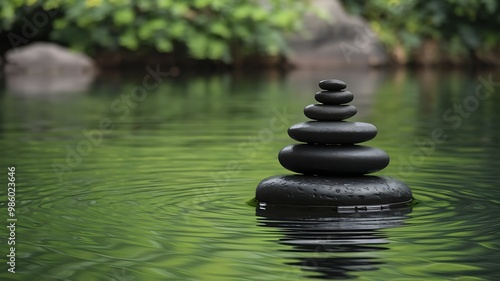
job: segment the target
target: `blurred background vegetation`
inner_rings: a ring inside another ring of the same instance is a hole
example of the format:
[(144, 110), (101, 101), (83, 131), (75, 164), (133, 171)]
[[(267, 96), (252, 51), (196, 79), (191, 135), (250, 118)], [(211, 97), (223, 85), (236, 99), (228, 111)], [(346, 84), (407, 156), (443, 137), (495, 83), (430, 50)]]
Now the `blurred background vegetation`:
[[(180, 59), (210, 60), (230, 64), (249, 57), (262, 56), (275, 56), (285, 53), (287, 47), (283, 38), (284, 33), (300, 30), (301, 24), (300, 17), (308, 6), (308, 1), (280, 0), (272, 0), (263, 5), (257, 1), (229, 0), (192, 0), (186, 1), (164, 0), (153, 1), (129, 0), (9, 0), (0, 2), (2, 23), (1, 30), (5, 37), (9, 31), (21, 35), (26, 22), (23, 18), (31, 19), (36, 12), (41, 10), (52, 11), (49, 15), (50, 23), (41, 27), (36, 39), (54, 41), (91, 55), (110, 59), (121, 51), (131, 59), (135, 56), (140, 57), (145, 54), (157, 53), (168, 54), (173, 58)], [(11, 42), (17, 38), (2, 38)]]
[(348, 12), (364, 17), (369, 23), (371, 28), (392, 55), (395, 61), (403, 64), (408, 62), (419, 63), (426, 63), (422, 60), (432, 60), (443, 63), (460, 64), (473, 61), (489, 64), (500, 64), (500, 3), (495, 0), (445, 0), (437, 1), (395, 0), (386, 1), (382, 0), (369, 1), (357, 0), (341, 0)]
[[(283, 60), (287, 53), (286, 35), (301, 31), (306, 32), (303, 28), (303, 19), (305, 14), (312, 11), (325, 21), (330, 17), (325, 12), (314, 8), (310, 1), (280, 0), (255, 1), (231, 0), (193, 0), (185, 1), (163, 0), (153, 1), (121, 0), (8, 0), (0, 2), (1, 30), (0, 41), (2, 46), (0, 51), (3, 55), (8, 49), (34, 41), (53, 41), (83, 52), (95, 58), (100, 65), (137, 62), (147, 57), (156, 61), (178, 62), (183, 61), (204, 61), (224, 65), (237, 65), (245, 63), (263, 64), (270, 61), (274, 64)], [(500, 6), (496, 0), (452, 0), (434, 1), (398, 0), (384, 1), (342, 0), (341, 2), (350, 13), (363, 17), (381, 41), (394, 62), (405, 64), (411, 63), (424, 64), (429, 61), (434, 63), (461, 64), (475, 62), (490, 64), (500, 64)], [(32, 38), (22, 34), (31, 28), (38, 30)], [(45, 12), (46, 24), (35, 25), (29, 19), (40, 22), (45, 21), (39, 11)]]

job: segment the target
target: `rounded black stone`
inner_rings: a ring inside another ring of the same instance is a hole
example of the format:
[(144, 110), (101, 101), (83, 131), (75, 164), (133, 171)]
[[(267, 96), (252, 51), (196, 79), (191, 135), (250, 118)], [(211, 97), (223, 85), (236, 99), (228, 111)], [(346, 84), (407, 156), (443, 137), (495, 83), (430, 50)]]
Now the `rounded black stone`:
[(373, 139), (377, 133), (377, 128), (372, 124), (361, 122), (335, 122), (314, 121), (304, 122), (293, 125), (287, 130), (290, 137), (298, 141), (302, 142), (324, 144), (351, 144), (364, 142)]
[(316, 104), (312, 104), (305, 107), (304, 112), (305, 116), (311, 119), (322, 121), (340, 121), (354, 116), (357, 112), (357, 108), (351, 105), (330, 105)]
[(354, 95), (349, 91), (320, 91), (315, 94), (315, 99), (319, 102), (324, 103), (322, 104), (337, 105), (348, 103), (350, 102), (354, 99)]
[(412, 199), (412, 193), (409, 187), (404, 183), (394, 178), (373, 176), (341, 177), (309, 176), (301, 175), (282, 175), (267, 178), (261, 181), (256, 190), (256, 198), (258, 202), (274, 205), (328, 206), (335, 207), (351, 207), (363, 209), (377, 209), (406, 204), (410, 203)]
[(383, 169), (388, 165), (390, 160), (388, 154), (384, 151), (374, 147), (354, 145), (321, 145), (296, 144), (287, 146), (280, 151), (278, 157), (279, 161), (283, 167), (291, 171), (303, 174), (314, 175), (360, 175), (378, 171)]
[(334, 79), (329, 79), (327, 80), (323, 80), (319, 82), (319, 87), (324, 90), (333, 91), (339, 91), (345, 89), (347, 85), (346, 84), (346, 83), (340, 80)]

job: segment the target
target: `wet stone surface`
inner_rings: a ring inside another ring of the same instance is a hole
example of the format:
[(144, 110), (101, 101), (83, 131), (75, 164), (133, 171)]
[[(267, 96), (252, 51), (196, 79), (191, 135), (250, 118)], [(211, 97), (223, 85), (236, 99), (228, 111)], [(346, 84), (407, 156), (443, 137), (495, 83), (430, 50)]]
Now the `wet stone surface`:
[(315, 94), (315, 99), (324, 104), (311, 104), (304, 109), (304, 116), (314, 120), (293, 125), (288, 129), (288, 133), (291, 138), (302, 143), (289, 145), (282, 149), (278, 156), (280, 164), (285, 168), (298, 174), (271, 177), (264, 180), (258, 185), (256, 192), (256, 199), (260, 202), (268, 204), (322, 206), (377, 206), (405, 204), (411, 201), (412, 193), (408, 186), (399, 180), (386, 177), (367, 176), (367, 174), (379, 171), (385, 168), (390, 162), (389, 154), (380, 149), (358, 144), (371, 140), (377, 135), (377, 128), (369, 123), (343, 121), (357, 114), (357, 107), (343, 104), (353, 100), (353, 93), (344, 90), (347, 86), (343, 81), (332, 79), (320, 81), (319, 87), (324, 90)]

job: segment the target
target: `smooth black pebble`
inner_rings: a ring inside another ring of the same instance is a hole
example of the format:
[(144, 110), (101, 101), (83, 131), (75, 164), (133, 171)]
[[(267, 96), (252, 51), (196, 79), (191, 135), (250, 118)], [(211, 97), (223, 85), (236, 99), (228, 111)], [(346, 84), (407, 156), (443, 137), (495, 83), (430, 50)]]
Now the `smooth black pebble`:
[(352, 144), (364, 142), (373, 139), (377, 133), (377, 128), (373, 125), (369, 123), (359, 122), (336, 122), (314, 121), (307, 122), (304, 122), (293, 125), (287, 130), (290, 137), (298, 141), (314, 144)]
[(383, 169), (390, 163), (390, 158), (386, 152), (377, 148), (367, 146), (351, 145), (347, 146), (339, 145), (319, 145), (295, 144), (287, 146), (280, 151), (278, 157), (280, 164), (285, 168), (293, 172), (310, 175), (360, 175), (375, 172)]
[(319, 102), (325, 104), (334, 105), (338, 105), (347, 103), (351, 102), (354, 98), (354, 95), (349, 91), (320, 91), (315, 94), (315, 99)]
[[(357, 107), (350, 105), (330, 105), (316, 104), (312, 104), (305, 107), (304, 111), (304, 115), (309, 118), (320, 121), (340, 121), (354, 116), (357, 112)], [(334, 124), (331, 125), (334, 126)]]
[(326, 80), (323, 80), (319, 82), (319, 87), (324, 90), (333, 91), (339, 91), (344, 89), (347, 87), (346, 83), (340, 80), (334, 79), (330, 79)]

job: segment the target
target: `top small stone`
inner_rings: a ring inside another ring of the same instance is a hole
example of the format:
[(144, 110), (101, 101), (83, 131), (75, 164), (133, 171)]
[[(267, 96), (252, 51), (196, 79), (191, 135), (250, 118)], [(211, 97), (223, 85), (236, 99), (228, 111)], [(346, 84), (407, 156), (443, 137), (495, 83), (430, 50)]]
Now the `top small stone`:
[(346, 83), (340, 80), (334, 79), (330, 79), (328, 80), (323, 80), (319, 82), (319, 87), (324, 90), (331, 91), (339, 91), (345, 89), (347, 85), (346, 84)]

